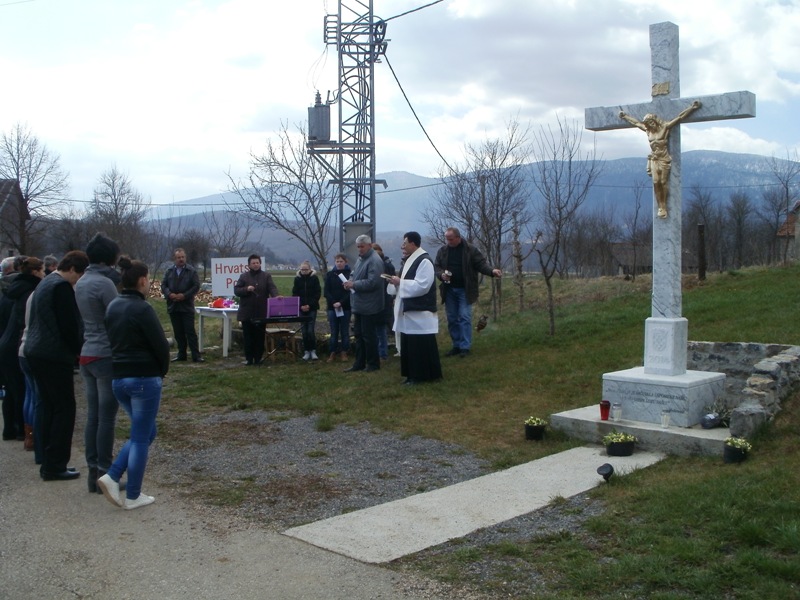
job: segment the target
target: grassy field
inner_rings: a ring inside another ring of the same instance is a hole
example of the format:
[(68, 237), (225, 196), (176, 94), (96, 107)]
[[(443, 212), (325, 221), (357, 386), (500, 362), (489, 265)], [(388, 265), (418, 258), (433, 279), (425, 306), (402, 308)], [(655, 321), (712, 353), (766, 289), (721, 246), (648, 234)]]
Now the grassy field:
[[(526, 311), (516, 310), (516, 291), (506, 279), (503, 316), (476, 335), (470, 358), (443, 358), (444, 382), (410, 388), (402, 386), (397, 359), (376, 374), (342, 373), (342, 363), (277, 362), (269, 368), (240, 369), (241, 356), (222, 359), (219, 351), (207, 353), (203, 368), (174, 369), (165, 383), (165, 410), (201, 412), (248, 408), (322, 415), (325, 426), (368, 421), (375, 427), (454, 442), (490, 460), (496, 468), (504, 468), (580, 444), (555, 433), (539, 444), (524, 441), (522, 422), (529, 415), (539, 416), (600, 402), (602, 373), (642, 365), (644, 319), (650, 315), (650, 278), (640, 277), (634, 283), (615, 279), (556, 281), (556, 336), (549, 337), (542, 282), (534, 278), (526, 284)], [(593, 492), (609, 508), (601, 518), (591, 518), (582, 534), (535, 538), (524, 543), (481, 550), (514, 559), (515, 566), (504, 578), (525, 577), (534, 571), (544, 583), (532, 598), (800, 598), (800, 459), (796, 447), (800, 437), (800, 410), (795, 399), (757, 439), (750, 459), (741, 465), (723, 465), (721, 458), (671, 458), (650, 469), (615, 478)], [(800, 321), (794, 313), (800, 294), (800, 266), (751, 269), (710, 275), (705, 283), (688, 276), (684, 282), (683, 313), (688, 319), (690, 340), (800, 344)], [(469, 564), (446, 558), (425, 564), (431, 575), (469, 580)], [(484, 289), (476, 314), (487, 311), (488, 292)], [(439, 350), (450, 349), (443, 326)], [(281, 290), (291, 286), (291, 278), (277, 277)], [(169, 422), (165, 422), (160, 434), (168, 436)], [(163, 302), (153, 301), (164, 318)], [(502, 589), (501, 581), (485, 588)]]

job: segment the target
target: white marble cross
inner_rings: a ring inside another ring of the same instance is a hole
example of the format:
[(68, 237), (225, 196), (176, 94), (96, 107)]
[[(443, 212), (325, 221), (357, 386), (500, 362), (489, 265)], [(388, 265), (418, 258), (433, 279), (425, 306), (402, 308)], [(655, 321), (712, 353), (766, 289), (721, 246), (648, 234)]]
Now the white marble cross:
[[(645, 345), (645, 372), (664, 375), (678, 375), (686, 372), (686, 344), (688, 340), (688, 323), (682, 317), (681, 272), (681, 161), (680, 126), (676, 125), (671, 130), (668, 140), (668, 152), (671, 157), (668, 191), (668, 215), (664, 218), (657, 218), (654, 205), (653, 234), (653, 286), (651, 318), (646, 322)], [(586, 108), (585, 113), (585, 127), (594, 131), (629, 128), (635, 125), (619, 117), (621, 112), (641, 121), (646, 113), (654, 114), (668, 122), (677, 117), (695, 101), (699, 101), (702, 106), (681, 120), (685, 123), (755, 117), (755, 96), (750, 92), (744, 91), (680, 99), (679, 66), (679, 43), (678, 26), (669, 22), (650, 25), (652, 100), (646, 103), (608, 107)], [(646, 134), (641, 133), (643, 141), (647, 141)]]

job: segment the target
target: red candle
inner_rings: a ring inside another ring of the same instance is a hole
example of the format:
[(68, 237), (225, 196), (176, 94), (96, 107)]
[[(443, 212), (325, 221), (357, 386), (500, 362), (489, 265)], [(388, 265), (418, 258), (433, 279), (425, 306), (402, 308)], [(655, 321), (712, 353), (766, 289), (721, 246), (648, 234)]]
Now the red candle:
[(600, 416), (601, 420), (607, 421), (609, 419), (609, 415), (611, 403), (607, 400), (602, 400), (600, 403)]

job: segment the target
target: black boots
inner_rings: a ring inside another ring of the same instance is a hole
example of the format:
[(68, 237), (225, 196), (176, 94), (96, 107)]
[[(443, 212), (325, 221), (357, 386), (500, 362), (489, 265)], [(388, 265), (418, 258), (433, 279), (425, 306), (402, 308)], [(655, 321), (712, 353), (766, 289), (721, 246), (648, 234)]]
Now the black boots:
[(103, 493), (97, 488), (96, 482), (99, 476), (97, 467), (89, 467), (88, 470), (87, 484), (89, 493)]

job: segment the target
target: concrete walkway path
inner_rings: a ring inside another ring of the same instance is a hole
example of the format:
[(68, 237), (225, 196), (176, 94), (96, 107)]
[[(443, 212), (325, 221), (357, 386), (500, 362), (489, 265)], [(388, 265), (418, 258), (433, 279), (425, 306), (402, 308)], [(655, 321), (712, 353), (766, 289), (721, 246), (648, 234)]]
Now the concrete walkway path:
[(557, 497), (569, 497), (593, 488), (604, 480), (595, 472), (600, 465), (610, 462), (617, 473), (624, 473), (651, 465), (663, 459), (664, 453), (636, 451), (632, 457), (608, 457), (602, 446), (588, 446), (573, 449), (508, 469), (447, 487), (290, 529), (284, 534), (366, 563), (383, 563), (525, 514), (543, 507)]
[[(0, 598), (19, 600), (116, 600), (149, 599), (182, 600), (237, 600), (250, 599), (283, 600), (316, 599), (368, 600), (381, 599), (429, 600), (443, 597), (435, 591), (438, 584), (356, 561), (255, 526), (240, 528), (213, 513), (201, 517), (185, 509), (184, 501), (172, 491), (145, 485), (145, 491), (157, 497), (155, 504), (129, 512), (112, 505), (101, 495), (87, 493), (83, 460), (73, 460), (82, 472), (81, 478), (67, 482), (42, 482), (31, 452), (24, 452), (21, 442), (0, 442)], [(75, 449), (73, 459), (82, 455)]]

